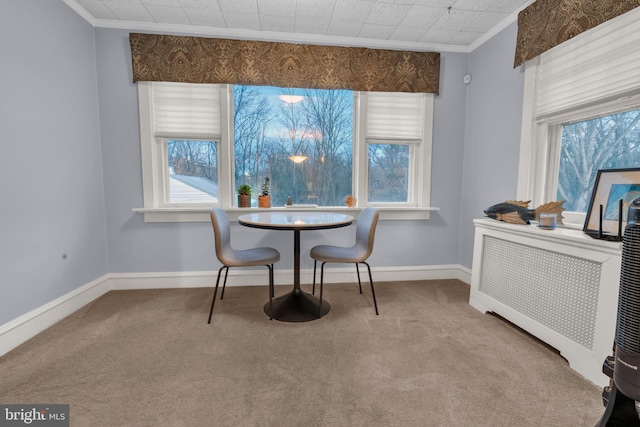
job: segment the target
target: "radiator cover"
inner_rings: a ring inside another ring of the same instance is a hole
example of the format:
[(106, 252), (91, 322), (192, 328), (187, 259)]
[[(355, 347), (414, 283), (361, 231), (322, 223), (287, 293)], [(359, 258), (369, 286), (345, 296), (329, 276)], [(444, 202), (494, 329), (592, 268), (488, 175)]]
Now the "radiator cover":
[(488, 236), (484, 239), (483, 264), (479, 286), (480, 292), (490, 296), (549, 328), (589, 349), (593, 349), (593, 343), (600, 284), (601, 264), (593, 261)]
[(489, 219), (474, 220), (476, 228), (469, 304), (482, 312), (494, 312), (560, 351), (573, 369), (598, 386), (607, 386), (609, 378), (601, 372), (603, 361), (611, 354), (615, 333), (622, 244), (592, 239), (580, 231), (560, 228), (553, 230), (542, 230), (532, 225), (517, 225)]

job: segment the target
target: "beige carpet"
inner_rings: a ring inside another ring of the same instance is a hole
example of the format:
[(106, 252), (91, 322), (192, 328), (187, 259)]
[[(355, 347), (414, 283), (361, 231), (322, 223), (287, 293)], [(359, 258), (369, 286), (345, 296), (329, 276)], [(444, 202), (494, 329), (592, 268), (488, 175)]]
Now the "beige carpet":
[[(378, 283), (376, 287), (380, 316), (375, 315), (370, 294), (359, 295), (356, 284), (326, 285), (324, 294), (332, 306), (330, 313), (320, 320), (303, 323), (271, 322), (261, 309), (267, 298), (267, 287), (228, 287), (223, 302), (217, 301), (212, 324), (206, 324), (212, 289), (112, 291), (0, 359), (0, 403), (69, 403), (71, 426), (272, 426), (276, 427), (339, 426), (567, 426), (594, 426), (603, 413), (601, 389), (579, 376), (555, 351), (496, 316), (481, 314), (467, 304), (469, 286), (456, 280)], [(279, 286), (276, 293), (288, 292), (289, 287)]]

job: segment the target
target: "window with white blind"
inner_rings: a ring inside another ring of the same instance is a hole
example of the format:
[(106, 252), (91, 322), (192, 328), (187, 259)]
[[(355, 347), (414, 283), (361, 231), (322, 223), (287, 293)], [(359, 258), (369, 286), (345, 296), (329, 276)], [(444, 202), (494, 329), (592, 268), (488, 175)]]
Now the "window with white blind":
[(431, 115), (427, 115), (427, 107), (433, 103), (433, 94), (418, 94), (370, 92), (361, 94), (365, 101), (364, 114), (366, 118), (365, 139), (367, 154), (367, 201), (374, 205), (394, 204), (399, 206), (406, 205), (419, 206), (424, 198), (428, 199), (428, 194), (424, 190), (429, 188), (428, 182), (424, 183), (425, 176), (421, 174), (424, 163), (430, 163), (430, 149), (426, 147), (424, 135), (431, 133)]
[(565, 222), (582, 229), (597, 170), (602, 169), (640, 167), (640, 125), (640, 52), (637, 48), (640, 42), (640, 7), (586, 32), (552, 49), (526, 64), (524, 101), (518, 187), (518, 199), (531, 201), (535, 206), (551, 200), (566, 200)]
[(296, 204), (329, 207), (345, 206), (346, 196), (355, 196), (359, 207), (374, 205), (392, 208), (429, 208), (429, 194), (433, 98), (432, 94), (370, 93), (335, 90), (288, 89), (269, 87), (147, 82), (139, 82), (139, 91), (144, 203), (144, 210), (200, 210), (211, 206), (236, 207), (236, 187), (248, 183), (252, 189), (252, 206), (256, 206), (265, 176), (270, 178), (270, 193), (273, 207), (283, 206), (289, 198)]
[(231, 199), (225, 188), (230, 186), (230, 163), (220, 161), (229, 157), (229, 147), (221, 142), (228, 140), (228, 128), (223, 124), (226, 117), (224, 106), (228, 97), (224, 86), (208, 84), (158, 83), (145, 82), (139, 84), (139, 103), (144, 207), (157, 209), (170, 208), (186, 208), (196, 206), (220, 206)]

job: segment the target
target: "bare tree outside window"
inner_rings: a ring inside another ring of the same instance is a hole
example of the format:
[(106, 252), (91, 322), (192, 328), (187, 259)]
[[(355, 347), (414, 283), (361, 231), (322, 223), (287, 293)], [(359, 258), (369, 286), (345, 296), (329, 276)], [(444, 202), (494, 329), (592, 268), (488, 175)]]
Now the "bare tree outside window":
[(268, 134), (270, 123), (274, 118), (271, 105), (258, 86), (234, 86), (233, 96), (234, 104), (233, 116), (234, 124), (234, 167), (236, 185), (248, 184), (257, 189), (258, 183), (271, 174), (271, 146)]
[(557, 200), (566, 200), (564, 207), (567, 211), (586, 212), (588, 207), (594, 183), (599, 169), (627, 168), (640, 167), (640, 110), (634, 110), (563, 125), (562, 130), (562, 140), (560, 150), (560, 163), (558, 179)]
[(409, 177), (409, 145), (403, 144), (369, 144), (369, 201), (374, 202), (407, 202)]
[[(233, 89), (233, 160), (235, 187), (248, 183), (253, 189), (252, 206), (257, 206), (257, 198), (265, 178), (270, 177), (272, 206), (283, 206), (289, 197), (297, 204), (315, 204), (321, 206), (344, 206), (346, 197), (354, 192), (352, 183), (354, 136), (354, 92), (345, 90), (302, 89), (235, 85)], [(206, 140), (170, 139), (166, 141), (169, 188), (166, 203), (218, 203), (218, 141)], [(367, 147), (369, 202), (407, 202), (409, 191), (409, 166), (412, 153), (410, 144), (395, 143), (370, 143)]]
[(305, 102), (301, 106), (308, 125), (307, 134), (310, 142), (308, 153), (310, 157), (308, 179), (311, 184), (306, 190), (316, 198), (317, 203), (324, 206), (339, 205), (344, 204), (344, 198), (352, 192), (351, 180), (352, 176), (353, 124), (353, 94), (349, 91), (318, 91), (304, 90)]
[(237, 183), (247, 183), (257, 190), (266, 176), (271, 178), (272, 206), (284, 205), (289, 196), (294, 203), (317, 204), (323, 206), (344, 205), (344, 197), (352, 192), (351, 182), (353, 135), (353, 93), (349, 91), (333, 90), (290, 89), (253, 86), (234, 86), (235, 178)]
[(169, 203), (217, 203), (218, 192), (217, 146), (215, 141), (189, 140), (167, 140), (167, 155), (169, 170)]

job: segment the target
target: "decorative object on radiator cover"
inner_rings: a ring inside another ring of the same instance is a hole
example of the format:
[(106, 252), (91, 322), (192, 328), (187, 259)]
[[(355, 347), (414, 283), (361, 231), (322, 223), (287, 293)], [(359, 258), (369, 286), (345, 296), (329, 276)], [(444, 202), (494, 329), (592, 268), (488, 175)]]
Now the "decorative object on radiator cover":
[(551, 230), (557, 227), (557, 213), (546, 213), (544, 212), (539, 214), (538, 223), (538, 227), (542, 229), (546, 229)]
[(627, 224), (627, 215), (630, 204), (634, 199), (640, 196), (640, 168), (621, 168), (619, 169), (604, 169), (598, 170), (583, 230), (585, 234), (597, 239), (617, 241), (622, 241), (622, 230)]
[(556, 220), (557, 224), (562, 224), (563, 216), (562, 216), (564, 200), (546, 203), (534, 209), (529, 208), (530, 201), (526, 201), (506, 200), (508, 201), (491, 206), (483, 212), (490, 218), (509, 223), (518, 224), (530, 224), (530, 220), (537, 220), (541, 213), (554, 213), (557, 215)]

